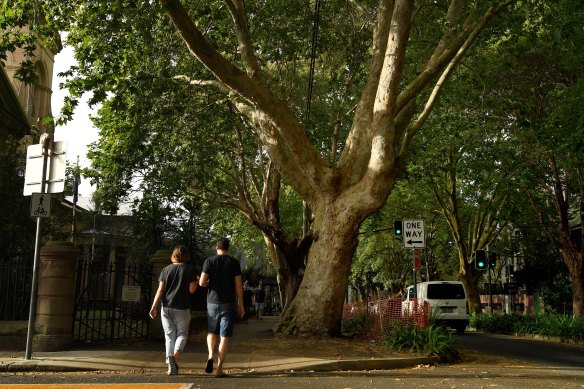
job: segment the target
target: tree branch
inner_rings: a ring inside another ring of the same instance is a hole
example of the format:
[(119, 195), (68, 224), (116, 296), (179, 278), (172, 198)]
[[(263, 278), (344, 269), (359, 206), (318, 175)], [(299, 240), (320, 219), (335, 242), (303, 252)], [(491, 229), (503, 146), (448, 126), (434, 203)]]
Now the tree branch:
[[(345, 146), (339, 160), (339, 167), (342, 171), (347, 167), (355, 168), (361, 165), (355, 162), (359, 157), (365, 160), (369, 160), (369, 154), (362, 155), (363, 151), (370, 150), (371, 134), (368, 132), (372, 122), (373, 116), (373, 108), (375, 101), (375, 93), (379, 84), (379, 80), (383, 67), (393, 12), (395, 0), (379, 0), (376, 26), (374, 31), (373, 42), (373, 52), (371, 62), (371, 67), (367, 81), (357, 107), (352, 127), (345, 143)], [(357, 179), (361, 177), (362, 173), (358, 171), (354, 173)]]
[(331, 170), (327, 161), (322, 158), (308, 139), (303, 128), (289, 106), (283, 101), (271, 93), (257, 78), (248, 76), (218, 52), (203, 36), (187, 13), (179, 0), (160, 0), (163, 6), (191, 52), (218, 80), (247, 101), (254, 111), (251, 122), (258, 126), (258, 132), (271, 157), (283, 171), (289, 181), (303, 198), (309, 198), (316, 193), (327, 193), (321, 189), (331, 185)]
[(239, 51), (241, 55), (243, 63), (246, 69), (246, 73), (253, 78), (259, 77), (260, 73), (260, 69), (257, 60), (257, 58), (253, 50), (253, 46), (251, 40), (247, 23), (244, 4), (242, 0), (225, 0), (226, 3), (234, 22), (236, 35), (239, 46)]
[(184, 75), (177, 75), (172, 78), (174, 79), (184, 81), (185, 81), (191, 85), (196, 86), (205, 86), (203, 87), (211, 86), (223, 92), (227, 93), (232, 92), (225, 85), (221, 83), (216, 80), (194, 80)]
[[(437, 100), (438, 95), (446, 81), (478, 36), (478, 35), (487, 25), (490, 20), (505, 6), (514, 0), (506, 0), (501, 3), (488, 9), (472, 31), (468, 35), (437, 81), (429, 97), (423, 110), (414, 123), (407, 127), (404, 136), (399, 153), (400, 156), (405, 156), (415, 135), (421, 128), (428, 118)], [(405, 104), (408, 94), (419, 88), (423, 88), (421, 80), (415, 80), (420, 84), (403, 95), (401, 104)], [(438, 60), (432, 71), (430, 68), (426, 77), (438, 68), (437, 65), (443, 61)], [(444, 50), (443, 59), (448, 58), (448, 50)]]

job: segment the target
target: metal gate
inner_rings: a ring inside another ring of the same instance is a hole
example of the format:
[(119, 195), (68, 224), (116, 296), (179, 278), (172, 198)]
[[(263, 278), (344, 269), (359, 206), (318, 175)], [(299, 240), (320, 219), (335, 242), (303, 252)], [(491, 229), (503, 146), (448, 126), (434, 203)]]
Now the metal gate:
[(73, 329), (73, 340), (77, 342), (105, 343), (121, 340), (135, 340), (147, 338), (149, 325), (149, 311), (151, 299), (152, 273), (152, 264), (133, 264), (125, 265), (123, 260), (118, 265), (83, 261), (78, 264)]
[(9, 260), (5, 261), (0, 261), (0, 321), (19, 321), (28, 320), (30, 303), (33, 265), (31, 260)]

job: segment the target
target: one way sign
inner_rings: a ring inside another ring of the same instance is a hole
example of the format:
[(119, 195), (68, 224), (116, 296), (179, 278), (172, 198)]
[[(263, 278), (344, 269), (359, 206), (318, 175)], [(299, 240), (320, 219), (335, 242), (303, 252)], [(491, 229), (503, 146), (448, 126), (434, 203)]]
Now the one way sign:
[(425, 248), (425, 241), (424, 224), (423, 220), (403, 220), (403, 230), (404, 248)]

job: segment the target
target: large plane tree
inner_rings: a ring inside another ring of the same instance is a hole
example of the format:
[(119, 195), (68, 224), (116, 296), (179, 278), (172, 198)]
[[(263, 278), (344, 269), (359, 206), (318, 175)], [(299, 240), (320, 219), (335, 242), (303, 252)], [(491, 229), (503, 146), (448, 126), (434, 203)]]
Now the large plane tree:
[[(372, 43), (368, 52), (368, 74), (360, 92), (351, 96), (353, 107), (349, 112), (352, 120), (343, 119), (347, 124), (340, 128), (333, 122), (328, 133), (332, 153), (322, 153), (322, 136), (310, 136), (304, 119), (283, 89), (274, 87), (273, 80), (286, 75), (270, 60), (283, 53), (269, 51), (274, 48), (257, 41), (258, 34), (269, 40), (271, 31), (265, 29), (274, 28), (273, 39), (287, 40), (280, 29), (294, 19), (299, 7), (307, 7), (305, 2), (226, 0), (222, 2), (197, 2), (173, 0), (158, 0), (168, 18), (161, 14), (158, 23), (172, 22), (193, 57), (193, 74), (201, 78), (199, 84), (226, 90), (228, 99), (257, 134), (265, 150), (283, 178), (309, 206), (312, 213), (313, 241), (309, 251), (303, 280), (297, 295), (284, 312), (277, 329), (289, 334), (334, 335), (340, 333), (343, 301), (360, 224), (370, 215), (383, 206), (404, 167), (413, 139), (427, 120), (446, 81), (477, 38), (497, 13), (511, 1), (455, 0), (403, 0), (349, 1), (363, 16), (372, 18)], [(75, 26), (74, 17), (96, 15), (92, 28), (100, 30), (99, 15), (107, 11), (152, 6), (153, 1), (117, 1), (39, 2), (46, 5), (45, 12), (59, 11), (59, 19), (68, 14)], [(272, 22), (255, 25), (261, 12), (270, 12)], [(101, 79), (84, 86), (100, 89), (107, 77), (100, 73)], [(110, 45), (116, 45), (116, 33), (103, 29), (102, 34), (111, 34)], [(97, 57), (84, 59), (103, 63), (117, 59)], [(118, 47), (117, 55), (127, 60), (123, 47)], [(206, 68), (206, 73), (194, 68), (197, 61)], [(336, 100), (330, 96), (321, 96), (322, 102)], [(102, 89), (96, 96), (106, 98), (107, 92)], [(325, 82), (340, 83), (338, 79), (330, 78)], [(120, 60), (120, 71), (128, 64)], [(119, 23), (127, 22), (126, 18), (120, 16)], [(305, 72), (306, 68), (299, 67), (293, 70)], [(340, 48), (330, 46), (331, 52)], [(230, 38), (233, 44), (224, 44)], [(331, 102), (330, 112), (335, 112)]]
[[(299, 119), (284, 100), (265, 87), (248, 25), (248, 18), (242, 1), (227, 1), (240, 51), (243, 69), (228, 60), (206, 39), (179, 0), (161, 0), (167, 12), (192, 54), (222, 83), (232, 91), (238, 108), (255, 126), (267, 151), (285, 179), (309, 205), (314, 215), (313, 227), (314, 237), (303, 282), (296, 297), (279, 322), (279, 330), (288, 333), (339, 334), (344, 295), (360, 224), (384, 204), (405, 164), (406, 157), (413, 138), (427, 119), (447, 78), (489, 20), (502, 7), (502, 3), (481, 11), (474, 2), (452, 0), (444, 14), (439, 8), (422, 2), (417, 9), (413, 1), (380, 1), (377, 7), (377, 21), (374, 31), (370, 73), (356, 108), (353, 123), (338, 159), (332, 162), (323, 158), (309, 139)], [(429, 6), (443, 21), (443, 34), (418, 74), (406, 80), (404, 74), (408, 42), (417, 11)]]

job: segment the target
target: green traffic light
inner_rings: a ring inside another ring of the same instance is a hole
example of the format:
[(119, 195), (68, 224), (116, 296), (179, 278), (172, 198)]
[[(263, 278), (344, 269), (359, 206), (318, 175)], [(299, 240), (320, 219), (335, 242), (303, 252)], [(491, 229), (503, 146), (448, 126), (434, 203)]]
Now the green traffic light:
[(475, 268), (478, 270), (485, 270), (486, 268), (486, 251), (484, 250), (476, 250), (475, 253)]
[(485, 270), (486, 268), (486, 262), (481, 260), (477, 260), (479, 261), (476, 261), (476, 269), (479, 270)]
[(395, 235), (400, 236), (402, 235), (402, 231), (403, 221), (401, 220), (397, 220), (395, 221), (394, 222), (394, 231)]

